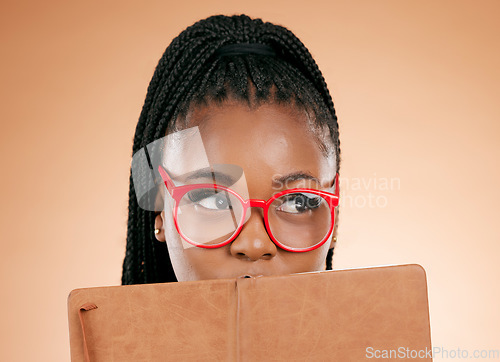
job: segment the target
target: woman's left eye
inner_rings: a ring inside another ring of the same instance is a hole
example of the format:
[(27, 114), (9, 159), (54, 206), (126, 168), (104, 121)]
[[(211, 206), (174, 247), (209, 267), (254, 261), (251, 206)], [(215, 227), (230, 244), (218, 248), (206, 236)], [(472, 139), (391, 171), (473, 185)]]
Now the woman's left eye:
[(208, 210), (224, 210), (230, 208), (231, 204), (229, 199), (229, 195), (225, 192), (218, 191), (214, 189), (200, 189), (188, 192), (186, 195), (192, 204), (198, 206)]
[(228, 209), (229, 207), (229, 200), (221, 193), (217, 193), (200, 201), (198, 204), (203, 207), (207, 209), (214, 210), (221, 210)]
[(284, 197), (280, 205), (275, 210), (293, 214), (298, 214), (303, 213), (307, 211), (316, 209), (320, 206), (321, 202), (321, 197), (317, 195), (313, 194), (299, 193), (282, 196)]

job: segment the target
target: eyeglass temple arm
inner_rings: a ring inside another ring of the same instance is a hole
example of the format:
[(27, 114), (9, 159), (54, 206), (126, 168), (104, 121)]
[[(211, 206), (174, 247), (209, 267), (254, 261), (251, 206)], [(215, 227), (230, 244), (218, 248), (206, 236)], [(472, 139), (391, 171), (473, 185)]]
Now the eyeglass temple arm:
[(160, 165), (158, 166), (158, 170), (163, 180), (164, 181), (168, 191), (172, 195), (173, 190), (175, 187), (175, 186), (172, 180), (164, 168)]
[(339, 182), (339, 177), (338, 173), (336, 173), (335, 180), (335, 191), (334, 193), (337, 197), (334, 203), (336, 207), (339, 203)]

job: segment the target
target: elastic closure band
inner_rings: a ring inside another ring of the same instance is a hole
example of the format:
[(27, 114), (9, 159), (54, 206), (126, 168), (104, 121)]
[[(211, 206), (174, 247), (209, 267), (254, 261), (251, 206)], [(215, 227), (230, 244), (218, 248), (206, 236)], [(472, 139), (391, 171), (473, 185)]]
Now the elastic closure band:
[(97, 306), (93, 303), (84, 303), (80, 308), (78, 312), (81, 325), (83, 338), (83, 342), (84, 358), (85, 362), (90, 362), (88, 347), (85, 330), (84, 320), (83, 315), (82, 313), (86, 311), (92, 310), (97, 308)]

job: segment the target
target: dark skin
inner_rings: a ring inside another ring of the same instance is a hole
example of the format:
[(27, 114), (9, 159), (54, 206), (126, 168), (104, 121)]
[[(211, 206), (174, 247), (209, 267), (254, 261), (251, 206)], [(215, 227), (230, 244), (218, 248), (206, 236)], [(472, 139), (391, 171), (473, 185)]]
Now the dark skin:
[[(264, 104), (253, 109), (244, 104), (230, 100), (221, 105), (210, 105), (199, 107), (189, 113), (186, 120), (188, 127), (198, 126), (210, 164), (233, 164), (241, 166), (245, 174), (250, 198), (267, 200), (275, 193), (284, 189), (303, 187), (330, 191), (334, 181), (336, 168), (334, 155), (326, 155), (318, 145), (318, 139), (311, 130), (306, 113), (290, 105)], [(155, 225), (160, 231), (156, 236), (158, 241), (166, 242), (174, 270), (179, 281), (199, 280), (253, 276), (282, 275), (323, 270), (328, 249), (334, 246), (337, 224), (329, 240), (320, 247), (311, 251), (299, 253), (286, 251), (276, 246), (269, 237), (265, 228), (262, 209), (253, 207), (250, 217), (235, 240), (229, 244), (215, 249), (205, 249), (197, 247), (190, 247), (182, 240), (175, 227), (170, 210), (159, 212), (155, 219)], [(287, 175), (303, 174), (298, 180), (287, 179)], [(281, 182), (275, 181), (281, 177)]]

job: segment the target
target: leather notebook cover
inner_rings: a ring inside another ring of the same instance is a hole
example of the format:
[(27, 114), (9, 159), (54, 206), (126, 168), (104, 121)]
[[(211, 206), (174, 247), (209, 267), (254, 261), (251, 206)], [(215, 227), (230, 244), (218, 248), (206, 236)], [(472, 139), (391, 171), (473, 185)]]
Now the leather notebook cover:
[[(431, 349), (426, 279), (424, 270), (418, 264), (320, 272), (268, 277), (89, 288), (72, 290), (68, 298), (68, 306), (71, 358), (73, 362), (86, 360), (85, 349), (86, 344), (89, 361), (340, 361), (360, 361), (386, 353), (391, 353), (389, 360), (403, 360), (413, 353), (420, 353), (424, 358), (412, 358), (421, 361), (433, 360), (421, 352)], [(88, 309), (91, 304), (97, 308)]]

